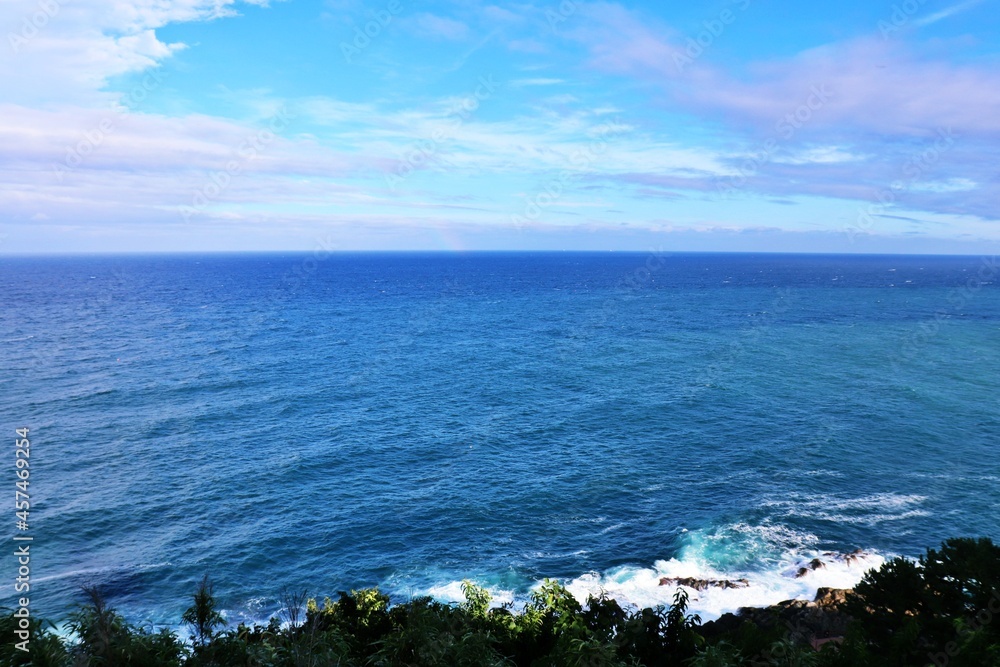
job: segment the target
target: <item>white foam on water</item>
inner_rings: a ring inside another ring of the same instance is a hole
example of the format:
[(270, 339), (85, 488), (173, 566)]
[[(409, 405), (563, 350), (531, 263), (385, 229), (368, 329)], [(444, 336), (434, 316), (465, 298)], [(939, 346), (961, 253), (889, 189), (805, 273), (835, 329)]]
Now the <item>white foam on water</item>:
[[(657, 561), (650, 568), (622, 567), (603, 573), (588, 573), (569, 582), (566, 588), (583, 604), (591, 597), (605, 594), (625, 606), (639, 608), (671, 604), (678, 588), (682, 588), (689, 594), (689, 613), (698, 613), (703, 621), (712, 620), (728, 612), (734, 612), (743, 607), (764, 607), (789, 599), (813, 600), (819, 587), (851, 588), (859, 582), (867, 570), (880, 567), (886, 559), (878, 553), (865, 552), (849, 562), (842, 554), (832, 554), (816, 551), (805, 551), (789, 555), (766, 570), (724, 572), (699, 562), (674, 559)], [(747, 580), (745, 587), (729, 588), (710, 586), (702, 590), (674, 583), (660, 584), (662, 578), (686, 578), (731, 582), (742, 587), (741, 579)], [(796, 578), (799, 570), (815, 558), (819, 558), (824, 567)]]
[[(444, 584), (430, 587), (420, 594), (427, 595), (439, 601), (451, 603), (460, 603), (466, 600), (462, 587), (463, 581), (453, 581)], [(491, 597), (490, 607), (495, 608), (507, 604), (516, 603), (515, 592), (501, 587), (481, 586), (488, 591)], [(478, 586), (482, 584), (475, 582)]]
[(791, 494), (783, 498), (764, 502), (762, 506), (783, 516), (830, 521), (845, 524), (858, 524), (872, 526), (885, 522), (928, 516), (929, 512), (918, 507), (927, 500), (927, 496), (913, 494), (879, 493), (850, 498), (845, 498), (831, 495), (805, 496)]
[[(862, 551), (846, 554), (822, 550), (815, 535), (775, 523), (757, 525), (735, 523), (713, 529), (681, 531), (682, 546), (674, 558), (656, 561), (650, 566), (621, 566), (602, 572), (588, 572), (563, 583), (582, 605), (590, 598), (605, 595), (632, 609), (672, 604), (677, 588), (683, 588), (689, 595), (689, 613), (697, 613), (705, 622), (743, 607), (765, 607), (789, 599), (813, 600), (819, 588), (853, 588), (868, 570), (882, 566), (887, 557), (874, 551)], [(441, 601), (458, 603), (465, 600), (460, 580), (425, 588), (421, 593)], [(492, 607), (511, 602), (518, 609), (526, 602), (527, 596), (505, 588), (477, 581), (493, 595)], [(732, 587), (710, 586), (699, 589), (669, 581), (661, 586), (661, 579), (687, 578), (713, 582), (731, 582)], [(897, 498), (896, 506), (902, 509), (919, 498), (909, 499)], [(813, 559), (818, 559), (822, 566), (812, 570)], [(530, 589), (537, 590), (543, 582), (538, 581)], [(869, 500), (861, 499), (861, 505), (870, 505)]]
[[(749, 524), (741, 522), (706, 530), (682, 531), (682, 547), (674, 558), (654, 562), (651, 567), (623, 566), (603, 573), (591, 572), (569, 581), (566, 588), (583, 604), (591, 596), (607, 595), (627, 607), (639, 608), (671, 604), (678, 588), (683, 588), (689, 596), (689, 613), (697, 613), (704, 620), (710, 620), (743, 607), (764, 607), (789, 599), (813, 600), (820, 587), (850, 588), (856, 585), (869, 569), (881, 567), (886, 557), (872, 551), (847, 555), (822, 550), (815, 535), (778, 523)], [(873, 508), (878, 502), (902, 509), (923, 499), (915, 496), (904, 498), (870, 498), (848, 501), (836, 509), (860, 507)], [(731, 582), (732, 587), (708, 586), (701, 589), (668, 581), (661, 585), (661, 579), (696, 579), (711, 582)], [(814, 571), (809, 565), (816, 559), (823, 565)]]
[(131, 564), (78, 569), (65, 571), (60, 573), (32, 578), (35, 583), (43, 583), (67, 579), (87, 577), (98, 578), (123, 572), (143, 572), (172, 566), (172, 562), (162, 562), (147, 564)]
[(628, 525), (623, 522), (621, 523), (617, 523), (602, 529), (599, 534), (603, 535), (625, 527)]
[[(743, 607), (761, 607), (792, 599), (813, 600), (820, 587), (850, 588), (856, 585), (869, 569), (881, 567), (886, 557), (871, 551), (847, 555), (820, 550), (817, 536), (781, 524), (767, 523), (756, 525), (736, 523), (711, 530), (696, 530), (683, 533), (683, 544), (676, 557), (657, 561), (650, 567), (625, 566), (602, 573), (590, 572), (567, 583), (568, 590), (584, 604), (590, 596), (607, 595), (624, 605), (637, 608), (671, 604), (678, 588), (682, 588), (689, 594), (689, 612), (699, 614), (703, 620), (710, 620)], [(905, 508), (924, 499), (920, 496), (894, 497), (873, 496), (834, 504), (833, 510), (885, 508)], [(678, 579), (683, 578), (732, 583), (733, 587), (708, 586), (699, 590), (670, 581), (661, 584), (661, 579)], [(817, 558), (823, 565), (814, 571), (809, 565)]]

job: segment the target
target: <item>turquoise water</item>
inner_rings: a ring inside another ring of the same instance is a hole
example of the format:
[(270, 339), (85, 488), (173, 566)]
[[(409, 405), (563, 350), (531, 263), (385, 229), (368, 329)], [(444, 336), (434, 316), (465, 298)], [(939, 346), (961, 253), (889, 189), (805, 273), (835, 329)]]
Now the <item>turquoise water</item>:
[[(32, 433), (32, 594), (36, 612), (59, 619), (78, 599), (81, 584), (96, 584), (133, 619), (175, 624), (202, 574), (209, 573), (230, 619), (260, 619), (277, 610), (283, 587), (334, 596), (338, 590), (378, 584), (398, 599), (426, 593), (453, 600), (463, 577), (488, 585), (500, 600), (522, 599), (543, 576), (561, 578), (579, 595), (602, 588), (633, 605), (669, 601), (674, 589), (657, 585), (660, 576), (746, 577), (750, 588), (695, 594), (694, 606), (708, 617), (736, 606), (810, 595), (818, 585), (849, 585), (888, 554), (915, 555), (950, 535), (1000, 536), (1000, 394), (1000, 292), (990, 257), (811, 256), (637, 253), (483, 254), (216, 255), (2, 259), (3, 421), (8, 432), (27, 424)], [(828, 562), (823, 570), (795, 579), (797, 567), (818, 554)], [(8, 557), (0, 566), (10, 582), (17, 565)], [(839, 555), (861, 548), (863, 560), (849, 563)]]

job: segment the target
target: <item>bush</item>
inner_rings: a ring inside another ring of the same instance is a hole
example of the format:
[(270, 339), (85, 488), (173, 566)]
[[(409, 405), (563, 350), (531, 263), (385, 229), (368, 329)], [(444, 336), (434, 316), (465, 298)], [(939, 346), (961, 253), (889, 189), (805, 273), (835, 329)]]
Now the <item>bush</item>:
[[(15, 649), (17, 621), (12, 612), (0, 617), (0, 661), (3, 665), (49, 667), (113, 666), (118, 667), (415, 667), (443, 665), (451, 667), (764, 667), (895, 667), (920, 666), (977, 667), (1000, 666), (1000, 549), (988, 540), (954, 539), (915, 561), (896, 559), (865, 575), (845, 605), (853, 620), (841, 644), (828, 643), (818, 652), (800, 638), (782, 635), (778, 626), (762, 628), (749, 621), (714, 630), (709, 646), (699, 633), (700, 618), (688, 613), (688, 596), (679, 588), (671, 606), (628, 611), (603, 594), (582, 605), (560, 583), (546, 580), (533, 594), (524, 609), (516, 613), (509, 604), (492, 609), (489, 592), (470, 582), (462, 583), (466, 601), (452, 606), (425, 597), (394, 605), (376, 588), (341, 593), (336, 603), (326, 598), (321, 606), (302, 595), (285, 595), (285, 623), (274, 617), (265, 625), (224, 630), (208, 578), (203, 579), (182, 619), (191, 626), (191, 650), (169, 631), (132, 626), (107, 603), (95, 588), (84, 589), (88, 600), (68, 617), (73, 639), (65, 643), (44, 622), (31, 618), (31, 654)], [(298, 615), (305, 601), (305, 618)]]
[(850, 596), (847, 608), (855, 620), (854, 646), (848, 649), (868, 652), (874, 664), (910, 665), (947, 664), (953, 667), (999, 665), (1000, 621), (1000, 549), (990, 539), (961, 539), (946, 540), (939, 549), (931, 549), (915, 563), (898, 557), (866, 575)]
[(88, 601), (78, 610), (70, 615), (69, 626), (78, 642), (69, 649), (74, 665), (122, 667), (177, 667), (183, 663), (187, 653), (183, 645), (175, 635), (166, 629), (156, 632), (144, 628), (131, 626), (113, 609), (109, 607), (97, 588), (89, 587), (83, 589)]

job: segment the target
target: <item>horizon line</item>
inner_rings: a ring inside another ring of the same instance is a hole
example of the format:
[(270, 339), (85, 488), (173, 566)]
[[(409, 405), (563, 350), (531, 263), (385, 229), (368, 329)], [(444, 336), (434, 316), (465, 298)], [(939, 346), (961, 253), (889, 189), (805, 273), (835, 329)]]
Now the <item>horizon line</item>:
[(459, 256), (463, 255), (514, 254), (531, 255), (574, 254), (578, 255), (635, 254), (653, 253), (671, 255), (757, 255), (852, 257), (862, 256), (877, 257), (970, 257), (996, 256), (996, 252), (974, 253), (948, 252), (926, 253), (873, 251), (839, 252), (806, 251), (730, 250), (668, 250), (660, 248), (641, 249), (573, 250), (533, 249), (369, 249), (337, 250), (315, 249), (311, 250), (291, 249), (267, 250), (137, 250), (58, 252), (53, 253), (33, 252), (0, 253), (0, 259), (46, 258), (123, 257), (232, 256), (271, 255), (443, 255)]

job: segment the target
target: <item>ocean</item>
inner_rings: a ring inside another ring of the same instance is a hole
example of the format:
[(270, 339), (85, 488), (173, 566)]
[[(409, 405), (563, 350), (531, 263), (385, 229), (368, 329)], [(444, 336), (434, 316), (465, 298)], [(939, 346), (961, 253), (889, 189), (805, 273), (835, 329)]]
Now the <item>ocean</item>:
[[(263, 620), (280, 608), (283, 591), (305, 591), (318, 598), (376, 584), (398, 601), (420, 594), (459, 600), (463, 578), (486, 585), (498, 601), (522, 602), (543, 578), (558, 578), (580, 597), (604, 591), (625, 603), (642, 606), (669, 602), (676, 588), (660, 578), (691, 577), (744, 582), (692, 591), (692, 609), (708, 619), (741, 606), (812, 596), (818, 586), (850, 586), (889, 556), (915, 556), (949, 536), (1000, 536), (1000, 294), (994, 257), (650, 253), (288, 253), (0, 258), (4, 429), (31, 428), (31, 613), (59, 621), (81, 601), (80, 586), (95, 585), (133, 622), (175, 625), (206, 572), (230, 622)], [(18, 576), (15, 557), (0, 558), (4, 583)], [(7, 484), (16, 482), (11, 441)], [(5, 605), (14, 604), (13, 587), (5, 584)], [(18, 534), (11, 506), (8, 534)], [(800, 570), (815, 557), (824, 567)]]

